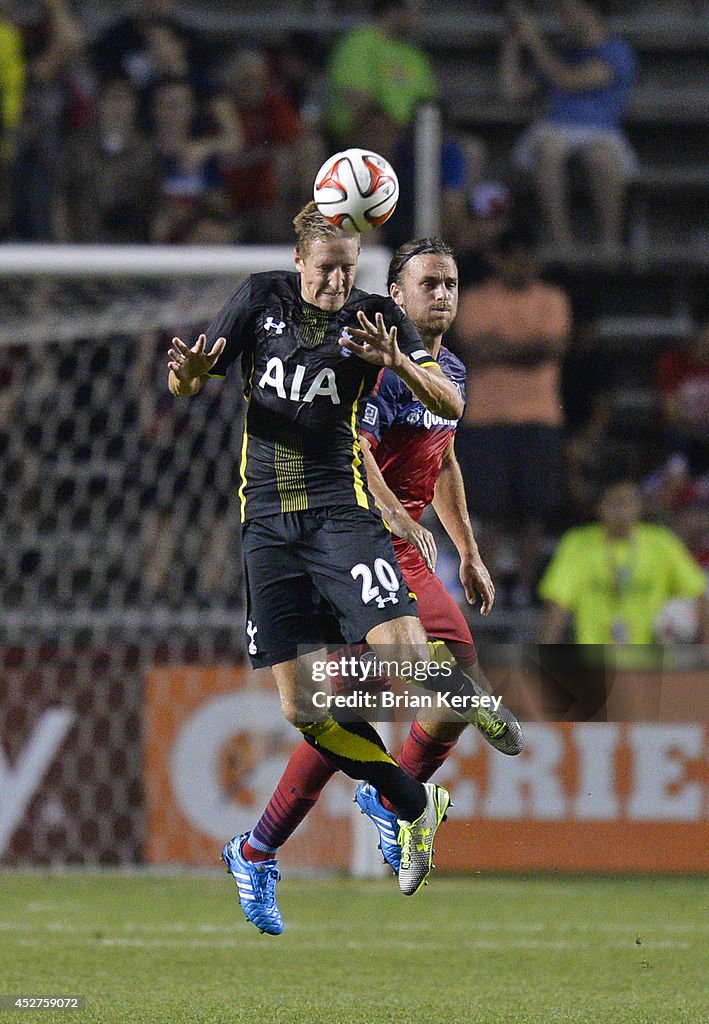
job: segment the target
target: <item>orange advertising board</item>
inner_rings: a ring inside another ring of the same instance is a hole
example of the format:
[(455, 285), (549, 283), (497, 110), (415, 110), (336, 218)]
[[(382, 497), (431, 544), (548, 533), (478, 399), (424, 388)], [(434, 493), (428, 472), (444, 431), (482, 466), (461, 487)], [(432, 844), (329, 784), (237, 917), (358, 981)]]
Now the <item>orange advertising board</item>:
[[(450, 788), (455, 804), (436, 841), (438, 867), (456, 870), (516, 870), (707, 872), (709, 868), (709, 771), (707, 759), (708, 724), (701, 720), (526, 724), (527, 746), (522, 755), (511, 759), (491, 749), (474, 729), (467, 730), (436, 778)], [(283, 719), (271, 673), (231, 667), (154, 668), (145, 683), (144, 781), (146, 804), (145, 860), (156, 863), (216, 865), (224, 840), (251, 827), (259, 816), (300, 736)], [(282, 866), (307, 871), (322, 869), (362, 870), (363, 842), (369, 857), (377, 845), (373, 826), (354, 812), (354, 782), (339, 774), (331, 780), (314, 809), (281, 852)], [(392, 749), (398, 749), (406, 724), (387, 725)]]
[[(225, 840), (253, 826), (271, 794), (288, 759), (301, 737), (283, 718), (273, 677), (268, 671), (254, 672), (244, 667), (217, 667), (155, 668), (148, 673), (145, 688), (144, 749), (144, 789), (146, 805), (146, 835), (144, 853), (146, 861), (164, 864), (217, 865)], [(332, 831), (322, 827), (325, 822), (340, 824), (350, 816), (353, 787), (350, 781), (339, 776), (332, 779), (318, 804), (284, 849), (283, 863), (310, 869), (349, 869), (351, 852), (346, 828), (343, 843), (332, 843)]]

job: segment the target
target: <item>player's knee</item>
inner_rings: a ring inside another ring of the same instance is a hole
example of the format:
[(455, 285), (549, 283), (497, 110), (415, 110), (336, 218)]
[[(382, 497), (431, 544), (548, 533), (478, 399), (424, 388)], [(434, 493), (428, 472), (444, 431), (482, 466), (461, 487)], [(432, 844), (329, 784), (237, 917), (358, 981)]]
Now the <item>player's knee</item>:
[(303, 710), (294, 698), (281, 696), (281, 709), (284, 716), (289, 723), (297, 728), (305, 727), (308, 723), (304, 719)]
[(314, 724), (322, 721), (328, 716), (329, 712), (326, 708), (322, 710), (319, 705), (315, 703), (310, 695), (304, 693), (300, 693), (293, 697), (281, 697), (281, 706), (282, 712), (287, 721), (301, 732), (305, 732)]
[(426, 648), (426, 635), (419, 618), (413, 615), (404, 615), (398, 618), (381, 623), (372, 629), (367, 635), (366, 639), (370, 646), (376, 650), (384, 646), (391, 653), (396, 649), (411, 649), (415, 647)]
[[(395, 643), (378, 646), (375, 651), (378, 661), (384, 661), (391, 665), (405, 666), (414, 665), (425, 665), (431, 662), (431, 652), (426, 642), (421, 643), (412, 639), (411, 641), (400, 641)], [(401, 677), (405, 677), (404, 671)]]

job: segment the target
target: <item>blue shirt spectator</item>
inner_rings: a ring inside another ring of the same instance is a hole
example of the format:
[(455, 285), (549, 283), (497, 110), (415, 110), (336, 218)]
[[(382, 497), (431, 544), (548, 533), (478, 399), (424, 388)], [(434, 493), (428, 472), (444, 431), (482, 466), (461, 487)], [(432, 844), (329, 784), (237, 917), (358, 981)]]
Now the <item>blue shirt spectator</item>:
[(635, 75), (636, 61), (630, 45), (610, 33), (601, 4), (592, 0), (557, 0), (563, 31), (562, 44), (547, 40), (535, 16), (519, 8), (513, 10), (500, 54), (500, 81), (503, 98), (510, 103), (531, 99), (541, 86), (544, 114), (521, 136), (512, 156), (518, 167), (532, 176), (548, 240), (562, 258), (574, 252), (578, 227), (569, 202), (568, 162), (573, 157), (584, 173), (592, 205), (600, 255), (614, 263), (622, 250), (626, 183), (636, 168), (636, 157), (621, 125)]
[(613, 70), (613, 79), (605, 86), (583, 91), (563, 88), (552, 80), (547, 81), (547, 120), (560, 125), (612, 128), (620, 127), (636, 72), (637, 60), (634, 52), (627, 42), (619, 38), (609, 38), (596, 46), (570, 49), (563, 52), (562, 58), (566, 64), (573, 66), (597, 60)]

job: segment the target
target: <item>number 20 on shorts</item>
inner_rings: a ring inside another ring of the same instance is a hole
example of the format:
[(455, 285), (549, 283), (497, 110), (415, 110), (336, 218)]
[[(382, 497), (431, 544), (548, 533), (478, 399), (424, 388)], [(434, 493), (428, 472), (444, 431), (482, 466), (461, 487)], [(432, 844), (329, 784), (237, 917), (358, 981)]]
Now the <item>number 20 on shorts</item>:
[[(387, 603), (398, 604), (396, 593), (399, 588), (399, 581), (395, 572), (389, 562), (379, 556), (374, 562), (374, 574), (366, 563), (357, 563), (351, 570), (351, 576), (355, 579), (361, 579), (361, 599), (365, 605), (375, 600), (380, 609)], [(374, 576), (375, 576), (381, 586), (374, 585)], [(387, 591), (387, 596), (382, 596), (382, 590)]]

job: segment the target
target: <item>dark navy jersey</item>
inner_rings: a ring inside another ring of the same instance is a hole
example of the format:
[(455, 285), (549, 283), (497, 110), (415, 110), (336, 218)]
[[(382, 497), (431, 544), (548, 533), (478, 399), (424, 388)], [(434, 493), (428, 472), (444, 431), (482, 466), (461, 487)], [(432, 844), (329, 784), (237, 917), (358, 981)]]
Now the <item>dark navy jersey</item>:
[(300, 289), (300, 275), (294, 272), (269, 272), (248, 277), (206, 331), (208, 348), (222, 335), (228, 342), (210, 375), (224, 377), (230, 365), (240, 358), (247, 404), (242, 448), (240, 497), (242, 518), (340, 504), (352, 504), (371, 509), (375, 508), (368, 491), (358, 437), (357, 422), (359, 405), (375, 384), (380, 368), (360, 359), (337, 344), (350, 327), (358, 328), (357, 311), (362, 309), (371, 321), (381, 311), (388, 328), (396, 324), (399, 348), (422, 367), (436, 363), (424, 347), (414, 327), (390, 298), (353, 289), (346, 305), (338, 313), (328, 313), (304, 301)]
[[(444, 453), (455, 433), (458, 421), (443, 418), (428, 411), (402, 380), (386, 368), (381, 373), (373, 392), (364, 405), (360, 419), (360, 429), (370, 442), (375, 459), (388, 486), (398, 498), (408, 513), (417, 521), (432, 500)], [(466, 370), (464, 364), (451, 352), (442, 346), (438, 354), (438, 361), (445, 375), (454, 383), (465, 401)]]

